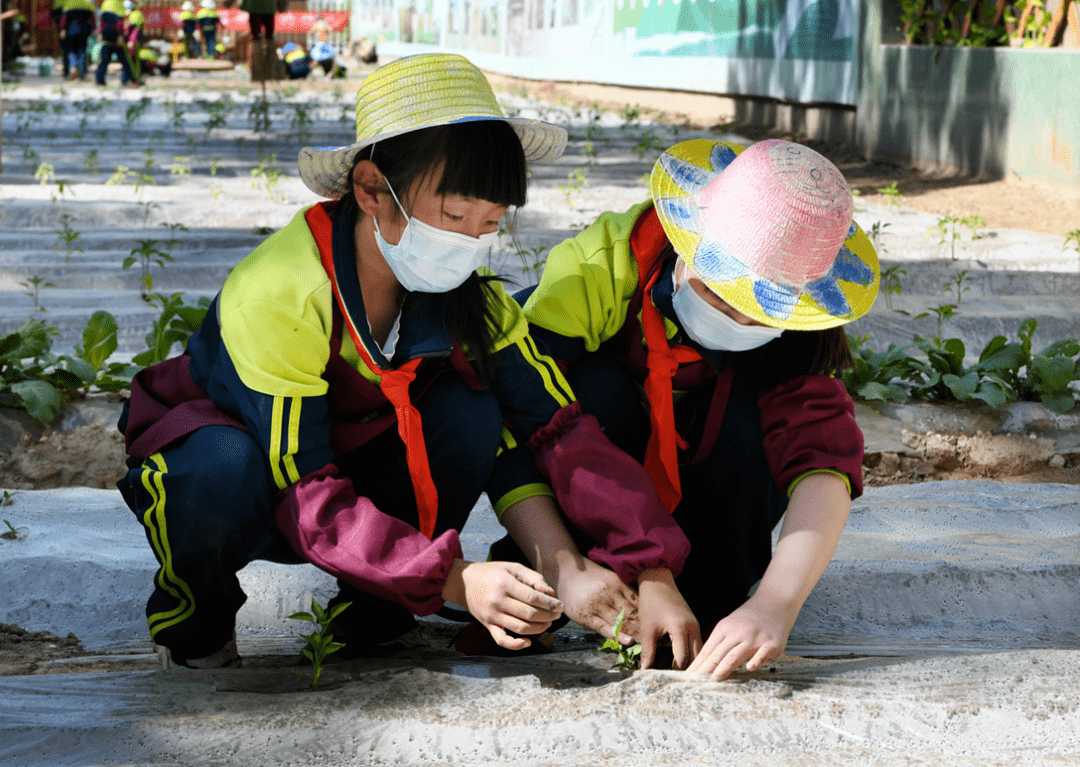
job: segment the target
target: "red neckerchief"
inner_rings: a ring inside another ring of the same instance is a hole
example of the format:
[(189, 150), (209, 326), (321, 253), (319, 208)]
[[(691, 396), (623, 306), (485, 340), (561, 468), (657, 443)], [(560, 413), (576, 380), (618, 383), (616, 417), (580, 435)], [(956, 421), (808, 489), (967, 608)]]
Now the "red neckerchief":
[(653, 267), (658, 264), (657, 256), (663, 245), (658, 239), (667, 239), (653, 209), (640, 217), (631, 235), (630, 246), (638, 261), (639, 281), (645, 281), (641, 309), (641, 325), (647, 349), (647, 376), (644, 383), (644, 389), (650, 412), (651, 434), (647, 445), (644, 465), (666, 507), (673, 512), (682, 498), (677, 448), (685, 449), (689, 446), (675, 428), (672, 379), (681, 364), (699, 361), (702, 357), (691, 348), (680, 345), (673, 347), (669, 345), (663, 319), (651, 300), (651, 291), (663, 270)]
[(333, 292), (355, 346), (364, 364), (381, 379), (379, 387), (395, 410), (399, 435), (406, 446), (408, 466), (417, 502), (420, 531), (430, 539), (434, 536), (438, 507), (438, 494), (431, 475), (422, 429), (422, 417), (410, 401), (409, 386), (416, 377), (416, 371), (423, 359), (415, 359), (396, 369), (384, 370), (377, 365), (362, 342), (342, 299), (335, 273), (332, 249), (332, 222), (327, 211), (333, 208), (334, 203), (320, 203), (310, 208), (305, 214), (305, 218), (317, 244), (323, 266), (332, 283)]

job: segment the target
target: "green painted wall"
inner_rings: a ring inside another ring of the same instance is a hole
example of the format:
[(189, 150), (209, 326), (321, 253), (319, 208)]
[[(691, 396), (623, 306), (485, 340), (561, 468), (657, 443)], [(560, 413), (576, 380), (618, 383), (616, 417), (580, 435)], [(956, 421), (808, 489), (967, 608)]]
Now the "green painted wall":
[(1011, 173), (1073, 184), (1080, 181), (1080, 51), (1056, 49), (1013, 49), (941, 48), (880, 44), (882, 20), (873, 8), (879, 2), (868, 2), (870, 13), (864, 13), (859, 100), (857, 110), (856, 141), (868, 156), (950, 166), (999, 174)]

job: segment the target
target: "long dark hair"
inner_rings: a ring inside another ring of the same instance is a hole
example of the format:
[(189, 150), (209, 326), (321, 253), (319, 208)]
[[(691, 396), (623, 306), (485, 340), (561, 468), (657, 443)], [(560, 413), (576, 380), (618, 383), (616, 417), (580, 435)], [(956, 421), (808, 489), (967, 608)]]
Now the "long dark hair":
[[(500, 120), (486, 120), (452, 124), (415, 131), (391, 137), (361, 151), (355, 161), (373, 161), (398, 195), (406, 210), (411, 210), (411, 203), (406, 197), (416, 181), (421, 183), (441, 168), (443, 174), (435, 191), (438, 195), (457, 194), (507, 206), (519, 207), (525, 204), (527, 183), (526, 162), (520, 140), (508, 123)], [(433, 304), (449, 332), (475, 356), (473, 361), (479, 375), (486, 379), (499, 321), (492, 309), (490, 281), (499, 281), (497, 277), (482, 277), (475, 272), (460, 286), (446, 293), (414, 294), (417, 300)], [(356, 222), (362, 214), (350, 191), (342, 200), (347, 216), (353, 208), (357, 212), (348, 218)]]

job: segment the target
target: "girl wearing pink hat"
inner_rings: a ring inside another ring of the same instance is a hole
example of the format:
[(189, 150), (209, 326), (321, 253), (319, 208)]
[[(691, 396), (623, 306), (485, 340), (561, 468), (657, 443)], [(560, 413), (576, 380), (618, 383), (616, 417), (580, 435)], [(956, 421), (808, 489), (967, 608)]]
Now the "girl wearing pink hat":
[[(645, 465), (661, 498), (691, 542), (692, 552), (678, 577), (649, 587), (681, 590), (709, 638), (703, 643), (673, 639), (674, 665), (723, 679), (742, 663), (751, 671), (781, 654), (800, 608), (832, 557), (853, 499), (861, 493), (862, 434), (855, 422), (852, 401), (835, 374), (853, 363), (842, 326), (869, 310), (878, 289), (879, 267), (871, 242), (852, 220), (853, 198), (842, 175), (831, 162), (809, 148), (784, 141), (765, 141), (746, 148), (716, 140), (693, 140), (671, 147), (657, 162), (650, 181), (652, 199), (621, 214), (606, 213), (576, 237), (551, 249), (539, 286), (518, 295), (540, 347), (559, 360), (585, 411), (597, 416), (607, 436)], [(522, 455), (503, 454), (495, 472), (520, 470)], [(660, 633), (644, 616), (640, 634), (647, 638)], [(771, 532), (785, 518), (775, 554), (771, 551)]]

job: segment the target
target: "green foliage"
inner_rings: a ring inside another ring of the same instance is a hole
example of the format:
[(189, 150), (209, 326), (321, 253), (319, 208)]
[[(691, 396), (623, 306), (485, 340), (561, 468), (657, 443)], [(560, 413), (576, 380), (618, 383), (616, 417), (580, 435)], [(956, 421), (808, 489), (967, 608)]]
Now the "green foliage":
[(571, 207), (575, 207), (574, 195), (586, 186), (588, 182), (586, 175), (586, 171), (580, 168), (576, 168), (568, 173), (566, 185), (558, 185), (557, 187), (563, 194), (567, 205)]
[(629, 646), (622, 645), (618, 639), (625, 616), (625, 608), (619, 614), (612, 628), (612, 637), (606, 639), (597, 647), (598, 651), (612, 650), (618, 654), (619, 659), (615, 668), (633, 670), (639, 666), (642, 647), (640, 643)]
[(290, 619), (306, 621), (314, 624), (315, 630), (310, 634), (300, 634), (310, 646), (302, 651), (302, 655), (311, 662), (313, 671), (310, 686), (311, 691), (317, 690), (322, 671), (323, 661), (329, 655), (342, 649), (345, 644), (333, 641), (333, 634), (328, 633), (329, 624), (347, 608), (352, 604), (351, 602), (341, 603), (326, 611), (312, 598), (311, 612), (298, 612), (289, 616)]
[(260, 184), (264, 185), (272, 202), (276, 204), (287, 202), (286, 196), (282, 193), (279, 200), (275, 190), (280, 179), (286, 175), (281, 168), (276, 167), (277, 160), (276, 153), (271, 153), (261, 160), (258, 166), (250, 171), (252, 189), (258, 189)]
[(44, 278), (34, 275), (25, 282), (21, 282), (20, 285), (28, 289), (25, 294), (33, 299), (35, 312), (46, 312), (47, 310), (40, 302), (40, 290), (43, 288), (57, 287), (53, 283), (44, 281)]
[(961, 238), (961, 232), (957, 231), (957, 226), (964, 226), (970, 229), (971, 240), (980, 239), (979, 229), (985, 226), (985, 218), (980, 215), (973, 215), (961, 217), (946, 215), (939, 218), (936, 224), (928, 230), (927, 237), (936, 231), (940, 234), (940, 244), (949, 244), (951, 260), (958, 260), (955, 252), (956, 244)]
[(168, 358), (175, 343), (186, 345), (188, 338), (201, 326), (211, 302), (208, 297), (201, 297), (194, 306), (185, 304), (181, 291), (167, 297), (161, 294), (152, 294), (147, 297), (147, 302), (153, 305), (160, 304), (162, 310), (151, 331), (145, 337), (148, 349), (132, 358), (137, 365), (148, 366), (163, 361)]
[(198, 100), (194, 102), (208, 114), (205, 130), (204, 140), (209, 138), (212, 130), (223, 127), (227, 124), (227, 119), (235, 107), (235, 103), (226, 95), (224, 95), (218, 100), (211, 101), (207, 100)]
[(1073, 246), (1077, 253), (1078, 257), (1080, 257), (1080, 229), (1076, 229), (1069, 232), (1066, 237), (1063, 245), (1062, 252), (1068, 249), (1072, 242)]
[[(890, 347), (886, 352), (877, 352), (865, 346), (866, 336), (849, 339), (856, 367), (844, 373), (842, 379), (852, 396), (866, 400), (905, 402), (909, 398), (941, 402), (982, 403), (995, 409), (1016, 401), (1037, 401), (1053, 412), (1066, 413), (1076, 405), (1076, 395), (1071, 385), (1080, 379), (1080, 340), (1061, 338), (1036, 353), (1032, 353), (1032, 340), (1038, 321), (1029, 317), (1020, 324), (1016, 342), (1009, 342), (1004, 335), (993, 338), (980, 353), (978, 361), (970, 366), (965, 365), (966, 347), (959, 338), (940, 338), (941, 329), (949, 311), (939, 314), (939, 335), (930, 338), (914, 335), (913, 344), (922, 353), (923, 358), (908, 356), (906, 347)], [(942, 311), (951, 304), (938, 307)]]

